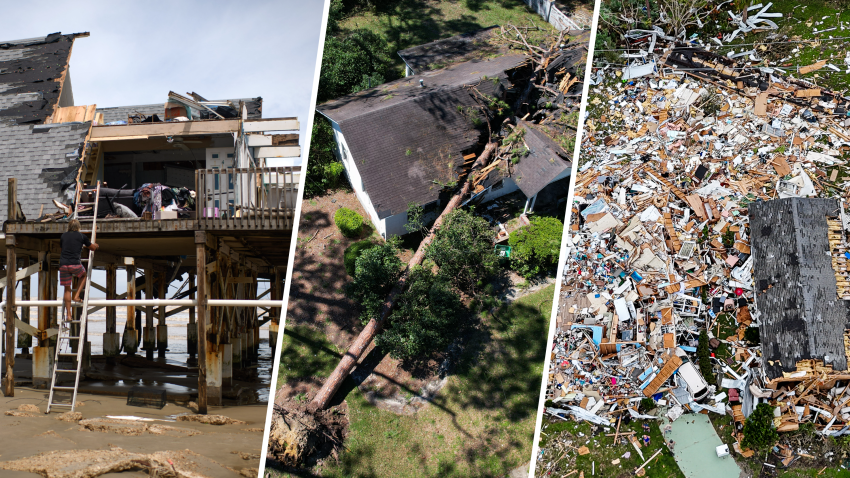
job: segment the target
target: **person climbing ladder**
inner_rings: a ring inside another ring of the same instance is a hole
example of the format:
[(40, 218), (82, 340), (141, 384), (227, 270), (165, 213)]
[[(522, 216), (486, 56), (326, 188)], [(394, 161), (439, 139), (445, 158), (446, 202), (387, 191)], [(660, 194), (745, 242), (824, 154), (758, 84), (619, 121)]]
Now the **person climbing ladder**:
[(80, 232), (80, 222), (73, 218), (68, 224), (68, 229), (60, 238), (61, 255), (60, 260), (60, 285), (65, 288), (63, 298), (66, 312), (64, 320), (68, 322), (72, 320), (71, 306), (72, 298), (72, 289), (76, 278), (76, 292), (73, 298), (73, 302), (81, 302), (80, 295), (83, 289), (81, 279), (85, 278), (87, 272), (81, 261), (80, 256), (83, 247), (93, 251), (97, 250), (98, 245), (90, 241), (88, 237)]

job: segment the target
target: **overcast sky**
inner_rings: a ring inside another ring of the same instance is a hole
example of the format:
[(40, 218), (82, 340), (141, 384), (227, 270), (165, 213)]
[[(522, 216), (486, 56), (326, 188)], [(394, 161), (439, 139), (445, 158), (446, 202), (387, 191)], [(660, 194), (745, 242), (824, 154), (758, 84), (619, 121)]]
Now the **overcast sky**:
[[(0, 24), (0, 41), (34, 38), (56, 32), (67, 33), (91, 32), (91, 37), (76, 39), (71, 57), (71, 77), (75, 104), (106, 107), (164, 103), (170, 90), (182, 94), (193, 91), (211, 100), (262, 96), (264, 118), (297, 116), (300, 120), (302, 153), (306, 153), (306, 133), (313, 96), (313, 83), (324, 10), (323, 0), (229, 1), (214, 0), (194, 1), (165, 1), (149, 0), (133, 2), (96, 1), (33, 1), (4, 4)], [(125, 292), (125, 275), (121, 269), (118, 274), (118, 293)], [(102, 283), (102, 271), (95, 271), (96, 281)], [(93, 292), (92, 297), (103, 297), (101, 293)]]
[(297, 116), (301, 122), (302, 148), (306, 147), (305, 133), (312, 99), (312, 88), (324, 8), (323, 0), (229, 1), (212, 0), (196, 1), (163, 1), (151, 0), (128, 2), (76, 0), (72, 2), (31, 0), (27, 2), (11, 2), (3, 7), (3, 19), (0, 23), (0, 41), (33, 38), (56, 32), (68, 33), (91, 32), (91, 37), (76, 39), (71, 58), (71, 80), (76, 105), (97, 104), (98, 108), (164, 102), (170, 90), (182, 94), (193, 91), (211, 100), (262, 96), (263, 100), (263, 116), (267, 118)]

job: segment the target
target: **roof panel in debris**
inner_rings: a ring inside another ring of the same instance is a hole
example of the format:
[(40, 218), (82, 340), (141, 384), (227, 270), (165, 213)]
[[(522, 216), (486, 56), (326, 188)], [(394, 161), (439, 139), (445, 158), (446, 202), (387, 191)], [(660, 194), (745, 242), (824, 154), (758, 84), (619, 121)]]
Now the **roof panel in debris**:
[(527, 155), (521, 158), (519, 162), (514, 166), (514, 179), (518, 186), (528, 198), (532, 197), (545, 187), (554, 179), (565, 171), (571, 169), (573, 163), (565, 158), (569, 156), (557, 143), (531, 123), (520, 121), (517, 128), (525, 128), (526, 132), (523, 139), (529, 150)]
[(781, 377), (783, 372), (794, 372), (798, 361), (806, 359), (822, 359), (826, 356), (831, 357), (834, 370), (847, 370), (843, 333), (850, 318), (850, 302), (838, 299), (829, 243), (827, 217), (839, 216), (840, 205), (836, 199), (810, 198), (789, 198), (754, 203), (750, 207), (754, 278), (756, 289), (756, 305), (760, 314), (760, 338), (767, 362), (765, 368), (769, 378)]

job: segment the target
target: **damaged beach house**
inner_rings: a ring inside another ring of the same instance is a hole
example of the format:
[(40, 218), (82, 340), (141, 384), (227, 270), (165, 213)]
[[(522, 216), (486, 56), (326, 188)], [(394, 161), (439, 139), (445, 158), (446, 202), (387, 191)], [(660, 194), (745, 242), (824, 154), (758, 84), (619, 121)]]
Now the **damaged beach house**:
[[(90, 34), (54, 34), (39, 38), (0, 42), (0, 216), (3, 220), (4, 273), (0, 286), (5, 288), (2, 307), (5, 340), (3, 376), (4, 394), (13, 395), (16, 384), (31, 382), (35, 388), (50, 388), (50, 407), (74, 407), (76, 394), (89, 392), (86, 375), (110, 376), (103, 364), (146, 369), (161, 367), (169, 344), (169, 321), (178, 314), (188, 314), (186, 353), (175, 370), (198, 376), (196, 384), (180, 382), (186, 400), (197, 400), (201, 414), (238, 388), (234, 372), (256, 366), (261, 326), (271, 320), (269, 343), (276, 339), (282, 299), (282, 277), (287, 261), (300, 173), (299, 121), (295, 118), (262, 118), (262, 98), (209, 100), (196, 93), (165, 92), (158, 104), (106, 108), (74, 104), (69, 68), (73, 43)], [(101, 248), (83, 257), (88, 268), (106, 272), (103, 285), (85, 279), (85, 301), (73, 305), (75, 321), (60, 328), (62, 309), (58, 284), (59, 238), (74, 217)], [(105, 308), (106, 324), (100, 357), (92, 353), (93, 332), (87, 329), (87, 316)], [(124, 380), (120, 394), (167, 393)], [(116, 294), (117, 270), (126, 270), (126, 294)], [(107, 295), (103, 300), (88, 297), (93, 288)], [(171, 285), (181, 285), (172, 297), (166, 297)], [(16, 285), (21, 284), (22, 296), (16, 297)]]
[[(422, 206), (428, 220), (434, 220), (451, 195), (451, 190), (469, 176), (471, 166), (489, 139), (487, 110), (494, 111), (514, 101), (531, 76), (533, 67), (527, 56), (494, 43), (501, 27), (486, 29), (421, 45), (398, 52), (406, 64), (407, 76), (319, 105), (316, 110), (331, 122), (337, 147), (336, 154), (342, 163), (354, 192), (381, 236), (406, 235), (407, 211), (411, 204)], [(475, 175), (473, 193), (469, 203), (484, 203), (517, 191), (525, 195), (524, 213), (530, 213), (537, 206), (554, 204), (567, 195), (572, 153), (564, 151), (544, 125), (519, 120), (517, 124), (524, 147), (514, 161), (499, 161)], [(573, 67), (585, 53), (586, 48), (563, 49), (544, 71), (551, 77)], [(576, 82), (563, 82), (563, 92), (555, 92), (562, 102), (568, 88)], [(492, 134), (499, 133), (496, 125)]]
[[(740, 448), (745, 421), (761, 402), (772, 406), (775, 426), (782, 433), (810, 423), (820, 435), (850, 434), (850, 301), (850, 247), (848, 241), (846, 153), (850, 151), (850, 98), (797, 77), (794, 72), (766, 66), (751, 55), (728, 57), (660, 35), (653, 42), (632, 65), (622, 69), (603, 64), (594, 70), (572, 212), (547, 392), (547, 414), (614, 427), (622, 417), (659, 418), (638, 411), (642, 400), (651, 397), (663, 416), (676, 421), (683, 413), (700, 412), (730, 415), (735, 423), (733, 449), (749, 457), (754, 451)], [(825, 62), (799, 68), (801, 73), (824, 67)], [(701, 334), (706, 348), (700, 357)]]

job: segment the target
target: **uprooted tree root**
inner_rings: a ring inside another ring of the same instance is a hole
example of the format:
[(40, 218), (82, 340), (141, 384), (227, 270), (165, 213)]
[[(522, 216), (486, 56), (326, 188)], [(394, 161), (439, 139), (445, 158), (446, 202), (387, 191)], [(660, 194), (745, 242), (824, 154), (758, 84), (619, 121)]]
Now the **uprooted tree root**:
[(283, 465), (295, 467), (311, 463), (326, 456), (337, 456), (348, 433), (348, 419), (346, 414), (334, 409), (317, 411), (315, 414), (308, 412), (304, 405), (288, 404), (286, 408), (275, 405), (271, 427), (268, 448), (269, 457)]

